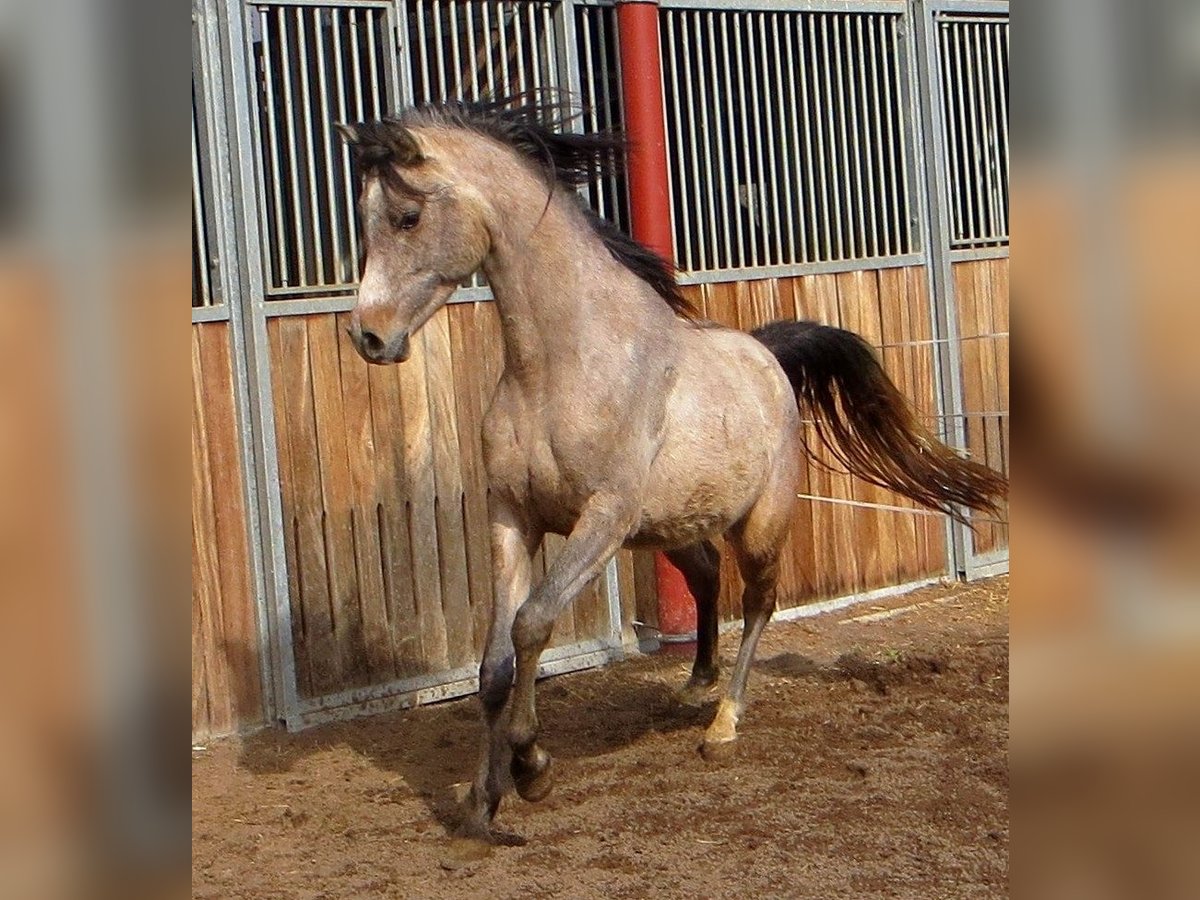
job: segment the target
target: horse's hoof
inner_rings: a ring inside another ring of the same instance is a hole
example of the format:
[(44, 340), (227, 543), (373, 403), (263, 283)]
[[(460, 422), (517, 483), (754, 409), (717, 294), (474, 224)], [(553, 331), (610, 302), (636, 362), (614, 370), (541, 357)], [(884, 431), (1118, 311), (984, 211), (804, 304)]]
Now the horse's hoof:
[(535, 802), (543, 800), (550, 792), (553, 785), (552, 764), (552, 757), (539, 747), (534, 747), (531, 761), (526, 761), (514, 754), (511, 769), (515, 787), (519, 796), (526, 801)]
[(690, 707), (700, 707), (711, 701), (717, 692), (718, 684), (715, 680), (708, 683), (690, 681), (676, 692), (676, 699), (682, 705)]
[(709, 763), (723, 763), (728, 761), (734, 756), (736, 745), (736, 739), (716, 741), (705, 740), (701, 746), (700, 751), (703, 758)]

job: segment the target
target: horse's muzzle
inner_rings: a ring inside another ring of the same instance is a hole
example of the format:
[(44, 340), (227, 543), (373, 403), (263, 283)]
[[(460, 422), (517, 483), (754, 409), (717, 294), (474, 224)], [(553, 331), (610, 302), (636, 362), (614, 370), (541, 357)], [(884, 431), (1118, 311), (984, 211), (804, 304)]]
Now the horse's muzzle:
[(353, 324), (345, 330), (358, 352), (369, 363), (383, 365), (401, 362), (408, 358), (411, 351), (409, 333), (405, 331), (386, 341), (374, 332), (362, 329), (358, 324)]

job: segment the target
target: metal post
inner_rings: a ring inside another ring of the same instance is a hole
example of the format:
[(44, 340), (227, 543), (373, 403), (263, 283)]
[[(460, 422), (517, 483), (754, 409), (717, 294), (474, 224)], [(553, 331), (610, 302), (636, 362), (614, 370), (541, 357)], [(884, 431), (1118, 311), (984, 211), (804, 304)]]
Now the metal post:
[[(617, 7), (621, 77), (626, 132), (630, 142), (628, 175), (633, 236), (669, 261), (673, 259), (670, 195), (667, 165), (663, 91), (659, 36), (659, 9), (657, 0), (618, 0)], [(696, 631), (695, 603), (680, 572), (660, 553), (655, 556), (660, 631), (665, 635), (685, 635)]]

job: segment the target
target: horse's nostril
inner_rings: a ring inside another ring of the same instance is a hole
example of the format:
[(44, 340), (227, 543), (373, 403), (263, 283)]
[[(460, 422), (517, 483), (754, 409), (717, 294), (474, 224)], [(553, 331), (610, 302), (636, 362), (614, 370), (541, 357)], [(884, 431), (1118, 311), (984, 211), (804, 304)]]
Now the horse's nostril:
[(361, 333), (360, 342), (362, 350), (367, 354), (371, 356), (377, 356), (382, 353), (385, 347), (385, 342), (377, 335), (373, 332), (365, 330)]

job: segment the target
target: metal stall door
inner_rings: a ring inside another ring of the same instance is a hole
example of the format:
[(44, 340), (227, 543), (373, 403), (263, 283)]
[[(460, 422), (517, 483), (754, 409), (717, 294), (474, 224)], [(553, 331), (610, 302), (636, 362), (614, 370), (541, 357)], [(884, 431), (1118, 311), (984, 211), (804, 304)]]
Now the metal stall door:
[[(1009, 154), (1008, 111), (1009, 3), (968, 0), (918, 0), (913, 5), (919, 71), (930, 223), (930, 261), (945, 412), (944, 437), (971, 457), (1007, 474), (1009, 467)], [(1008, 571), (1009, 554), (1007, 506), (998, 517), (971, 513), (971, 527), (954, 526), (952, 534), (956, 571), (970, 579)]]
[[(227, 6), (238, 14), (231, 26), (241, 87), (232, 105), (245, 141), (242, 174), (249, 281), (245, 301), (256, 399), (261, 502), (279, 708), (289, 728), (473, 692), (492, 601), (486, 484), (479, 427), (501, 367), (499, 320), (486, 284), (467, 285), (415, 338), (412, 357), (402, 365), (378, 367), (363, 363), (344, 334), (353, 303), (361, 248), (355, 220), (356, 187), (348, 153), (333, 129), (334, 123), (378, 118), (413, 102), (467, 99), (578, 83), (573, 6), (556, 2), (282, 1)], [(621, 621), (614, 567), (559, 622), (542, 667), (546, 673), (597, 665), (621, 651)], [(548, 539), (535, 560), (535, 573), (555, 554), (562, 540)]]

